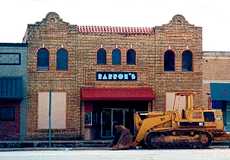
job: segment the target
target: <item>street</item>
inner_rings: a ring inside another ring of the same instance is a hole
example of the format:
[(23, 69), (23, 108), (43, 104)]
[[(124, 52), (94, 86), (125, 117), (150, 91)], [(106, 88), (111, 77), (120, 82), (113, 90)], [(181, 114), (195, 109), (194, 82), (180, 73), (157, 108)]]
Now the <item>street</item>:
[(22, 151), (4, 152), (0, 152), (0, 160), (95, 160), (129, 160), (127, 159), (134, 160), (230, 160), (230, 149), (214, 149), (200, 150), (196, 150), (125, 150), (121, 151), (103, 150), (77, 150), (71, 151), (67, 150), (59, 151)]

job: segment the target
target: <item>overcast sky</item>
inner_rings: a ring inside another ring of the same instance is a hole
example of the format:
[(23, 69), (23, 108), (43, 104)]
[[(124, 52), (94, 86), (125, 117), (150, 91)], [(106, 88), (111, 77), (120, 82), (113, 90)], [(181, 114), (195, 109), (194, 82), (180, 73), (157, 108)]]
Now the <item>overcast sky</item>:
[(230, 51), (230, 0), (1, 0), (0, 15), (1, 22), (0, 37), (0, 42), (21, 42), (26, 30), (27, 24), (32, 24), (38, 21), (40, 21), (45, 17), (48, 12), (53, 11), (58, 13), (63, 20), (71, 24), (84, 25), (95, 25), (118, 26), (149, 26), (153, 27), (168, 23), (175, 14), (182, 14), (192, 24), (203, 27), (203, 50)]

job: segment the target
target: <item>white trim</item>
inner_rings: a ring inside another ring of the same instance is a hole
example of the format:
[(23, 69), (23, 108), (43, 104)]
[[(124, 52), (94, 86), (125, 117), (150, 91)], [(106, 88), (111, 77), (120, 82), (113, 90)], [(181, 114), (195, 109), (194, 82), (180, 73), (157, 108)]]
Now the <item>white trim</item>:
[(203, 59), (230, 59), (230, 56), (219, 56), (205, 57), (204, 55)]
[(203, 80), (203, 84), (217, 83), (230, 83), (230, 80)]

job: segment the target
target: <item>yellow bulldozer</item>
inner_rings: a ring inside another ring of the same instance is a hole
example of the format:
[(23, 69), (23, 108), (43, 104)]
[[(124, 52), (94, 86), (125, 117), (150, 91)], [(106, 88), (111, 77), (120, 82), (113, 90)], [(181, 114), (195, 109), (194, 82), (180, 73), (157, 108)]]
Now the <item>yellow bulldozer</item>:
[[(193, 102), (194, 92), (186, 93), (188, 92), (182, 93), (175, 93), (174, 103), (172, 111), (160, 112), (156, 111), (150, 112), (145, 114), (135, 113), (134, 118), (134, 122), (136, 129), (136, 133), (134, 137), (132, 142), (127, 141), (127, 135), (127, 130), (124, 129), (126, 136), (121, 136), (114, 148), (115, 149), (126, 149), (131, 147), (135, 147), (139, 146), (149, 148), (173, 148), (180, 147), (187, 148), (185, 147), (200, 148), (206, 148), (210, 146), (212, 142), (216, 137), (220, 137), (225, 134), (224, 129), (223, 118), (221, 110), (205, 109), (201, 107), (197, 107), (193, 106)], [(179, 96), (184, 96), (186, 104), (184, 109), (178, 109), (175, 104)], [(130, 143), (123, 143), (128, 142)]]

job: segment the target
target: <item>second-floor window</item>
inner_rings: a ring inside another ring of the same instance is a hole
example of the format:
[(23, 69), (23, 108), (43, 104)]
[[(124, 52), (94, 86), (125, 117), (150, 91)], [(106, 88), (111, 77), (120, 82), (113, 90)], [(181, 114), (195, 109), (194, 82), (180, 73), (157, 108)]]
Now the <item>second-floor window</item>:
[(193, 66), (192, 65), (192, 52), (188, 50), (187, 50), (183, 52), (182, 55), (182, 70), (183, 72), (187, 72), (192, 71)]
[(45, 48), (40, 48), (37, 53), (37, 70), (42, 71), (50, 70), (49, 69), (49, 51)]
[(57, 70), (61, 70), (63, 71), (68, 70), (68, 51), (66, 49), (62, 48), (58, 50), (56, 54), (56, 68)]
[(112, 53), (112, 64), (115, 65), (120, 65), (121, 63), (121, 53), (120, 49), (117, 48), (113, 50)]
[(100, 48), (97, 52), (97, 64), (103, 64), (101, 65), (106, 64), (106, 50), (104, 48)]
[(136, 63), (136, 53), (134, 49), (129, 49), (127, 52), (127, 64), (130, 65), (135, 65)]
[(175, 71), (175, 53), (171, 50), (167, 50), (164, 54), (164, 71)]

